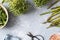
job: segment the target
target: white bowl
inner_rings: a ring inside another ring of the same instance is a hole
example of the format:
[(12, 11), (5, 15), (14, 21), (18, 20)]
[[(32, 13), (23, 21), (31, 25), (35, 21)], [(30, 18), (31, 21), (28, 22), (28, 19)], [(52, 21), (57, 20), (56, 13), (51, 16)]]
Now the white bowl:
[(6, 26), (6, 25), (8, 21), (9, 16), (8, 18), (8, 12), (6, 8), (0, 3), (0, 5), (5, 12), (7, 16), (7, 19), (4, 25), (2, 26), (0, 26), (0, 30), (1, 29)]

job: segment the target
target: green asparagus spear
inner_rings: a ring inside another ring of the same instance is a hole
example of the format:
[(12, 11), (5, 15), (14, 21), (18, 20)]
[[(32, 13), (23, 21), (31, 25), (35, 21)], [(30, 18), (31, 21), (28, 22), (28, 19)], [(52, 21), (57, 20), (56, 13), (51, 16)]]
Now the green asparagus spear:
[(60, 18), (59, 18), (55, 19), (55, 20), (51, 22), (51, 25), (47, 28), (49, 28), (53, 26), (58, 26), (56, 25), (60, 24)]
[(48, 9), (50, 8), (58, 2), (60, 1), (60, 0), (57, 0), (49, 6)]
[[(52, 15), (46, 20), (49, 22), (50, 22), (55, 19), (59, 17), (60, 17), (59, 13), (60, 15), (60, 11), (58, 12), (50, 14)], [(54, 16), (59, 15), (56, 17)], [(54, 17), (55, 17), (55, 18), (54, 19)]]

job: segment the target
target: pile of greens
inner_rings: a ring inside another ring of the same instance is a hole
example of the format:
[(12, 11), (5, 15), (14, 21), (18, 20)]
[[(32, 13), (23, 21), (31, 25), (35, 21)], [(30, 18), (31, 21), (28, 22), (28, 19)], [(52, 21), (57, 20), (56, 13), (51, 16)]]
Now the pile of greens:
[(52, 0), (34, 0), (35, 5), (39, 7), (40, 6), (42, 6), (46, 4)]
[(4, 10), (0, 7), (0, 26), (2, 26), (6, 23), (7, 17), (7, 16)]
[(29, 3), (25, 0), (3, 0), (4, 3), (5, 1), (9, 3), (9, 11), (13, 13), (15, 15), (19, 15), (26, 12), (27, 10), (28, 12), (29, 7)]

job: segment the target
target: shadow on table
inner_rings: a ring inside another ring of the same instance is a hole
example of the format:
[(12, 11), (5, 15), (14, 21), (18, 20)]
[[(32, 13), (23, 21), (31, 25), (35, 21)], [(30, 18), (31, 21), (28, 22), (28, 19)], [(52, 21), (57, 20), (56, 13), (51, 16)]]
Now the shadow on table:
[(18, 18), (11, 13), (9, 13), (9, 19), (7, 24), (6, 27), (7, 28), (13, 27), (16, 23), (17, 19)]
[[(13, 14), (9, 12), (9, 20), (6, 26), (6, 28), (9, 28), (14, 26), (14, 24), (15, 26), (18, 19), (16, 18), (19, 16), (14, 16)], [(33, 12), (36, 10), (33, 6), (32, 4), (28, 4), (31, 5), (30, 9), (26, 12), (22, 15), (27, 14)]]

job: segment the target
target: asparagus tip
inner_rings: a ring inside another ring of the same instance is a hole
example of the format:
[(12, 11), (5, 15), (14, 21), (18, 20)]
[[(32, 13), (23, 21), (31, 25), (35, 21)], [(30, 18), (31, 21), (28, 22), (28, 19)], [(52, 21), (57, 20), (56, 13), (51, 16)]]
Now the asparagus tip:
[(43, 22), (43, 24), (46, 24), (48, 22)]
[(50, 12), (46, 12), (39, 15), (44, 15), (52, 13), (49, 11)]

